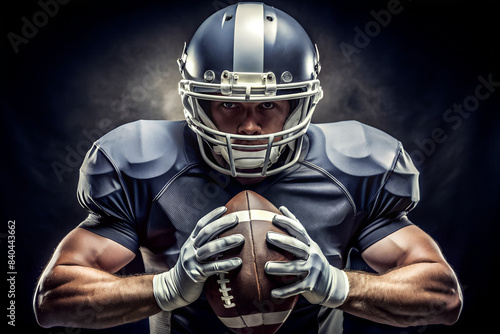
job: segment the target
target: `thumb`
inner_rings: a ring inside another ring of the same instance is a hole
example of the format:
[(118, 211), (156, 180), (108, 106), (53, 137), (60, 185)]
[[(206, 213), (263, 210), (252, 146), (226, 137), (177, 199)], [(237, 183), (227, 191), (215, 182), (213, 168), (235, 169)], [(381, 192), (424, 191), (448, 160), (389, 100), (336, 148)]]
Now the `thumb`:
[(297, 220), (297, 219), (293, 213), (291, 213), (291, 211), (287, 208), (285, 206), (281, 206), (279, 209), (283, 214), (284, 215), (292, 219)]

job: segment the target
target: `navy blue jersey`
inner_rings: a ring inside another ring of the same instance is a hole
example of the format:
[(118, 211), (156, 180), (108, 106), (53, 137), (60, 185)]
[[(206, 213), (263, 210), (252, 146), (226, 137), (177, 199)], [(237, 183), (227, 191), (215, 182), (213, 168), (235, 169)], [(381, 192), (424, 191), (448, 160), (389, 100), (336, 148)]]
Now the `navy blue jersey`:
[[(184, 121), (137, 121), (117, 128), (97, 141), (88, 153), (81, 168), (78, 195), (79, 202), (91, 213), (79, 226), (117, 242), (143, 257), (146, 273), (164, 272), (175, 265), (181, 247), (200, 218), (215, 208), (224, 205), (235, 195), (245, 189), (253, 190), (267, 199), (277, 207), (284, 205), (300, 220), (313, 240), (317, 242), (331, 264), (340, 269), (345, 267), (349, 251), (354, 247), (362, 251), (374, 243), (403, 227), (410, 225), (407, 214), (419, 201), (418, 172), (400, 142), (383, 132), (358, 122), (350, 121), (315, 125), (311, 124), (307, 133), (300, 161), (294, 166), (255, 185), (243, 187), (237, 180), (209, 168), (200, 155), (195, 136)], [(219, 333), (229, 332), (214, 314), (203, 294), (195, 303), (169, 313), (161, 312), (150, 319), (151, 333), (159, 332), (164, 323), (171, 322), (172, 333), (205, 333), (207, 328)], [(342, 311), (309, 304), (304, 298), (299, 298), (297, 305), (278, 333), (333, 333), (342, 331)]]

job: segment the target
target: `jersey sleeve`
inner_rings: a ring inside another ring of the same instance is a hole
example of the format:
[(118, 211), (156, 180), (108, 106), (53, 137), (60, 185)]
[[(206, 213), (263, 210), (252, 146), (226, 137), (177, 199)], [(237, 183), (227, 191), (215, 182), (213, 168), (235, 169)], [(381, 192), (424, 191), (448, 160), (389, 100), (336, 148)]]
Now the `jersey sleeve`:
[(361, 252), (371, 245), (399, 229), (412, 224), (407, 215), (417, 204), (420, 199), (418, 181), (419, 172), (415, 167), (409, 155), (400, 145), (399, 149), (391, 169), (387, 174), (375, 196), (369, 203), (367, 215), (362, 225), (357, 240), (358, 248)]
[(89, 216), (78, 226), (80, 227), (117, 242), (135, 253), (139, 250), (139, 239), (133, 211), (130, 205), (130, 200), (127, 195), (126, 186), (122, 178), (119, 170), (113, 162), (111, 158), (95, 143), (87, 154), (80, 170), (80, 176), (77, 193), (79, 203), (89, 211)]

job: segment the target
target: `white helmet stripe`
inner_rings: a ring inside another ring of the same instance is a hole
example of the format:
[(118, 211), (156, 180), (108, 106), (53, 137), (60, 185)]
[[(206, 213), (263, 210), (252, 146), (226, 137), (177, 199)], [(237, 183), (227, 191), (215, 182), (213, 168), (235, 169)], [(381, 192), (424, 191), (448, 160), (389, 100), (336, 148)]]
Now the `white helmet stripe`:
[(233, 72), (251, 72), (262, 73), (264, 70), (264, 9), (262, 4), (256, 4), (251, 3), (247, 4), (239, 4), (236, 9), (234, 35)]

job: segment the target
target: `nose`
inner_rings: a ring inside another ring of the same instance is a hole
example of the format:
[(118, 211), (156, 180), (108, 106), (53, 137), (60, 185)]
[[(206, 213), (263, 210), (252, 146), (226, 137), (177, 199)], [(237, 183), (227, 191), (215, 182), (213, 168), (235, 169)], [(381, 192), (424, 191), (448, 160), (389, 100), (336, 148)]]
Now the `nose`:
[(244, 115), (242, 120), (238, 128), (238, 133), (245, 135), (258, 135), (262, 134), (262, 128), (259, 120), (258, 113), (254, 110), (248, 108), (243, 111)]

